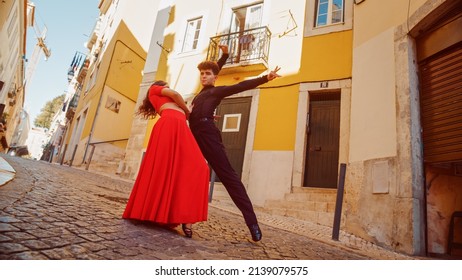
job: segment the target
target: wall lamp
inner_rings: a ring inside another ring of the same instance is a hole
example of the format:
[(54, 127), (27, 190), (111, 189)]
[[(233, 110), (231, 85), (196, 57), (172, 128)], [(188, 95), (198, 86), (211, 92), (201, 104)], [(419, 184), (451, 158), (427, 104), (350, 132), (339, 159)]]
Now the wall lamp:
[(365, 1), (366, 0), (354, 0), (354, 4), (358, 5)]

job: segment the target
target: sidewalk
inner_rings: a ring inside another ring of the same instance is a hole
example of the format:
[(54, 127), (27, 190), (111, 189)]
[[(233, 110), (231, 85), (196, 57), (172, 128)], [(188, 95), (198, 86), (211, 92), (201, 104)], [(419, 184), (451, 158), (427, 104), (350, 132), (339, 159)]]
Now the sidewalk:
[[(332, 240), (332, 227), (324, 226), (310, 222), (284, 216), (272, 215), (264, 212), (262, 208), (256, 207), (255, 210), (260, 224), (303, 236), (330, 245), (335, 246), (342, 250), (367, 256), (370, 258), (381, 260), (425, 259), (425, 258), (409, 256), (401, 254), (385, 249), (358, 237), (340, 230), (339, 241)], [(219, 183), (215, 183), (213, 194), (213, 200), (210, 204), (211, 207), (231, 213), (236, 214), (241, 219), (242, 215), (230, 198), (224, 187)], [(0, 187), (13, 179), (16, 173), (9, 163), (0, 156)], [(263, 231), (263, 239), (265, 239), (265, 231)], [(106, 174), (107, 178), (111, 176)]]

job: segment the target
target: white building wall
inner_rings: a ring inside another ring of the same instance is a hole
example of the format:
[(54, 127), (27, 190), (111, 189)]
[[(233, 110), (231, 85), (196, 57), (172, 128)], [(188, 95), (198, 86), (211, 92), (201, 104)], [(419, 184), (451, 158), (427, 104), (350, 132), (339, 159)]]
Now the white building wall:
[[(160, 0), (137, 0), (135, 5), (134, 0), (118, 0), (113, 2), (105, 14), (100, 17), (101, 22), (99, 26), (99, 36), (98, 40), (102, 40), (102, 52), (105, 51), (106, 42), (110, 41), (122, 20), (125, 23), (129, 29), (137, 39), (142, 48), (147, 52), (150, 44), (152, 33)], [(101, 58), (102, 53), (100, 53)]]
[(41, 158), (43, 151), (43, 146), (46, 144), (47, 140), (47, 133), (46, 129), (42, 128), (32, 128), (29, 132), (29, 136), (26, 142), (31, 158), (34, 159), (38, 160)]

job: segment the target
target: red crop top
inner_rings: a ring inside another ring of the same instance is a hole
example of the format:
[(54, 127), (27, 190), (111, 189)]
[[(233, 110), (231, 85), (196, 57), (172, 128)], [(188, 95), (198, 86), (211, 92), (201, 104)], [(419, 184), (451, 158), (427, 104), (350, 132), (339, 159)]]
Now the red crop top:
[(166, 103), (174, 102), (170, 97), (164, 96), (161, 93), (162, 89), (167, 87), (165, 86), (152, 85), (149, 90), (149, 99), (151, 103), (154, 107), (157, 112), (159, 112), (160, 107)]

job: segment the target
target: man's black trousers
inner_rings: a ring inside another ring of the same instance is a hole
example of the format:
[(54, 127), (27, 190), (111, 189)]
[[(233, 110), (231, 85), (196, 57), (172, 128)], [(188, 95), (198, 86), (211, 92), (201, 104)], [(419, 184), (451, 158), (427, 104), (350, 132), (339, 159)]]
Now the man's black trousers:
[(190, 124), (192, 132), (204, 156), (218, 177), (225, 187), (234, 203), (242, 213), (247, 225), (257, 224), (257, 219), (252, 204), (243, 184), (235, 171), (232, 167), (226, 154), (224, 145), (223, 145), (220, 131), (216, 127), (212, 120), (208, 120), (206, 121), (199, 121), (193, 124)]

